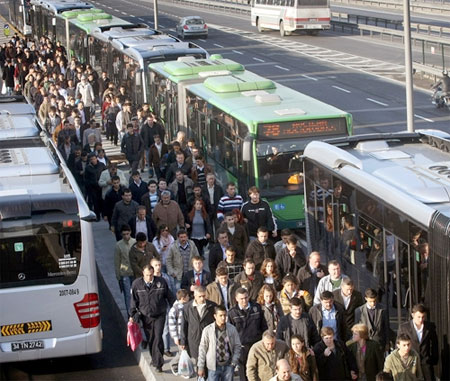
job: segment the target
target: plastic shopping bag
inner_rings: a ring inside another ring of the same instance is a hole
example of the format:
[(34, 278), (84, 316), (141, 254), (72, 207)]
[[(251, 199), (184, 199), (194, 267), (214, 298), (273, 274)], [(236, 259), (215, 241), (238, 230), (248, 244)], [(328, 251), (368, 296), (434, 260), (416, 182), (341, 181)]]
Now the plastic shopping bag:
[(127, 345), (130, 346), (132, 351), (135, 351), (142, 341), (142, 333), (139, 324), (135, 322), (130, 322), (129, 320), (127, 327)]
[(186, 350), (183, 350), (180, 355), (180, 357), (178, 365), (178, 375), (179, 375), (187, 379), (193, 376), (194, 374), (194, 367), (192, 361), (189, 356)]

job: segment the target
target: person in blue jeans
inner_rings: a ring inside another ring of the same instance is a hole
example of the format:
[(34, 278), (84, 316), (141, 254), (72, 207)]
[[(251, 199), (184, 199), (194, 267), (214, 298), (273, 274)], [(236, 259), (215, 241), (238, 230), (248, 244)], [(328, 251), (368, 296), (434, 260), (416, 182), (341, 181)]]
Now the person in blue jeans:
[(208, 372), (208, 381), (228, 381), (233, 379), (233, 374), (240, 357), (241, 345), (237, 329), (231, 324), (226, 322), (227, 318), (227, 312), (224, 306), (216, 306), (214, 312), (214, 318), (215, 322), (210, 324), (204, 328), (201, 338), (197, 365), (198, 369), (197, 373), (199, 377), (206, 377), (206, 368)]

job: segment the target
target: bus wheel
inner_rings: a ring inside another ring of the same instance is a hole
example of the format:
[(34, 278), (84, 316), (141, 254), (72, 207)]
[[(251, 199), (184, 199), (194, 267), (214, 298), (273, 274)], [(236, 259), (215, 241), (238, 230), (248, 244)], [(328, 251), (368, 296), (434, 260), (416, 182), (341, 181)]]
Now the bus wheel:
[(280, 25), (279, 23), (280, 29), (280, 33), (281, 37), (284, 37), (286, 34), (286, 32), (284, 28), (284, 24), (283, 21), (280, 21)]
[(264, 31), (264, 29), (260, 24), (259, 18), (258, 17), (256, 21), (257, 27), (257, 29), (259, 33), (265, 32)]
[(310, 30), (312, 31), (308, 31), (307, 34), (311, 36), (317, 36), (319, 34), (319, 30)]

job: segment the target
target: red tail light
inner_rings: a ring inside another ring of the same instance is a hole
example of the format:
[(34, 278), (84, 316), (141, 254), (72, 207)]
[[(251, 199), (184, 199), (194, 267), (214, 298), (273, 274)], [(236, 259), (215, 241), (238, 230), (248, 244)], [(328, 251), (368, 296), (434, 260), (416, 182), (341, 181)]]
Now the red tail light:
[(207, 29), (208, 28), (207, 24), (204, 24), (204, 29)]
[(99, 301), (98, 294), (94, 293), (87, 293), (82, 300), (74, 304), (75, 309), (81, 324), (83, 328), (94, 328), (100, 324), (100, 314)]
[(188, 25), (184, 25), (183, 29), (188, 30), (189, 29)]

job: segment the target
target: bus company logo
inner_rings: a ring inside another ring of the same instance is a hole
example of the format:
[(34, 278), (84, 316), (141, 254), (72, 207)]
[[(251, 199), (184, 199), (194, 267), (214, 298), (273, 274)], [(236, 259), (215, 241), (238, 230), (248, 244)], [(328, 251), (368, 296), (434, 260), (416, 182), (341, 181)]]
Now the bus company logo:
[(15, 324), (3, 325), (0, 330), (1, 332), (1, 336), (9, 336), (27, 334), (35, 333), (39, 332), (52, 331), (52, 325), (51, 320), (46, 320), (44, 321), (40, 321), (23, 323)]
[(18, 279), (20, 280), (24, 280), (26, 279), (26, 275), (23, 273), (19, 273), (18, 275)]

